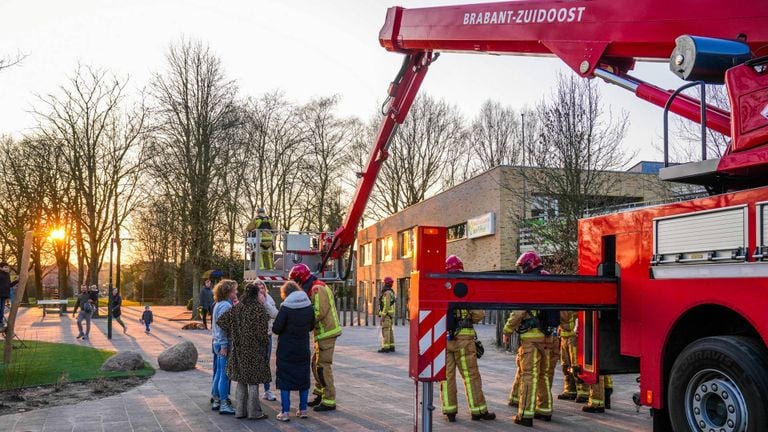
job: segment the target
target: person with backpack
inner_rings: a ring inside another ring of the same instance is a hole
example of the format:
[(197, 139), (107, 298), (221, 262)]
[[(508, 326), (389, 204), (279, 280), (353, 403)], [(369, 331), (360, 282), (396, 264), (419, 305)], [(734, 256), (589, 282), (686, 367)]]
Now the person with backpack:
[[(448, 340), (446, 346), (446, 380), (441, 383), (441, 392), (442, 412), (449, 422), (455, 422), (458, 409), (457, 398), (456, 371), (457, 367), (465, 383), (466, 398), (468, 402), (472, 420), (495, 420), (496, 414), (488, 410), (482, 388), (482, 382), (477, 361), (478, 356), (474, 326), (484, 318), (484, 312), (480, 310), (454, 309), (449, 314), (447, 327), (448, 333)], [(464, 271), (463, 262), (456, 255), (450, 255), (446, 261), (446, 273), (456, 273)]]
[[(82, 285), (73, 310), (73, 318), (77, 313), (77, 324), (79, 333), (76, 339), (88, 340), (91, 326), (91, 319), (95, 309), (91, 301), (91, 300), (87, 285)], [(85, 332), (83, 332), (83, 320), (86, 324)]]
[[(518, 412), (514, 419), (515, 424), (532, 427), (534, 418), (551, 422), (552, 406), (551, 384), (557, 360), (553, 349), (556, 342), (557, 327), (560, 321), (560, 312), (547, 310), (524, 310), (511, 312), (503, 330), (506, 342), (513, 333), (520, 334), (520, 344), (517, 361), (520, 372), (519, 377)], [(534, 251), (528, 251), (519, 257), (517, 264), (522, 274), (537, 275), (549, 275), (544, 269), (540, 256)]]
[(395, 348), (393, 328), (393, 321), (395, 314), (395, 304), (396, 298), (393, 289), (394, 278), (388, 276), (384, 278), (384, 285), (382, 289), (379, 305), (380, 309), (379, 314), (381, 318), (382, 340), (381, 348), (377, 352), (382, 353), (394, 352)]

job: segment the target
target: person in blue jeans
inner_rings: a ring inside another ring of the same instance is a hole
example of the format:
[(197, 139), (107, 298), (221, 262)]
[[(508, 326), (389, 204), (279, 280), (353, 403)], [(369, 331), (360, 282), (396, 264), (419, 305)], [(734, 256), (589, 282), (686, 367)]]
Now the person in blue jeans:
[(310, 367), (311, 355), (309, 346), (310, 340), (310, 332), (315, 328), (315, 316), (312, 304), (307, 295), (295, 282), (288, 281), (281, 288), (281, 296), (283, 301), (273, 325), (273, 333), (279, 335), (276, 356), (276, 387), (281, 390), (281, 412), (275, 417), (279, 421), (290, 421), (290, 391), (299, 391), (299, 407), (295, 415), (300, 418), (307, 418), (307, 403), (310, 386)]
[(146, 333), (150, 333), (150, 326), (153, 321), (153, 313), (150, 309), (150, 305), (145, 305), (145, 309), (142, 315), (141, 321), (145, 326), (145, 331)]
[(231, 309), (235, 300), (237, 299), (237, 282), (227, 279), (223, 279), (214, 286), (214, 297), (216, 302), (213, 310), (212, 321), (212, 325), (214, 360), (215, 363), (212, 390), (211, 406), (214, 411), (218, 408), (219, 414), (225, 415), (235, 415), (235, 410), (229, 401), (230, 383), (226, 373), (229, 351), (231, 344), (226, 333), (218, 326), (217, 321), (223, 314)]
[[(266, 361), (269, 366), (273, 344), (272, 329), (273, 324), (278, 312), (274, 299), (270, 296), (264, 283), (260, 281), (254, 283), (259, 287), (260, 299), (262, 296), (265, 300), (263, 304), (267, 311), (270, 318), (268, 326), (268, 336)], [(274, 401), (277, 399), (271, 389), (271, 383), (266, 383), (264, 386), (264, 399), (270, 401)]]

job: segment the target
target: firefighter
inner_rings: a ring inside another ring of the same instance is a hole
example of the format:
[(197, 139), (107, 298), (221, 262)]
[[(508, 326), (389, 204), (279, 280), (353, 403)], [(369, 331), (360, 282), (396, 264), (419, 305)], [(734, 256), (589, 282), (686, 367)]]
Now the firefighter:
[(572, 368), (577, 362), (577, 340), (576, 325), (577, 313), (573, 311), (561, 311), (561, 324), (559, 329), (560, 339), (560, 355), (563, 373), (564, 391), (556, 397), (561, 400), (582, 400), (586, 401), (588, 397), (588, 388), (582, 383), (577, 378), (573, 372)]
[[(519, 387), (517, 400), (518, 412), (514, 419), (514, 423), (526, 426), (533, 426), (533, 418), (551, 421), (552, 407), (551, 385), (556, 359), (553, 348), (557, 337), (554, 332), (550, 333), (549, 329), (542, 330), (537, 311), (515, 311), (510, 314), (503, 330), (506, 340), (515, 332), (520, 335), (520, 347), (518, 351), (517, 360), (519, 376), (512, 388)], [(544, 270), (540, 256), (536, 252), (530, 251), (521, 255), (517, 262), (521, 273), (546, 275), (550, 274)], [(514, 405), (513, 395), (510, 395), (510, 405)]]
[(271, 230), (273, 230), (273, 225), (270, 218), (262, 207), (257, 210), (257, 216), (247, 225), (246, 230), (250, 237), (255, 237), (258, 231), (260, 242), (260, 259), (259, 270), (271, 270), (274, 268), (273, 261), (274, 246), (273, 241), (273, 236)]
[[(456, 368), (458, 368), (464, 381), (466, 396), (469, 406), (472, 420), (495, 420), (496, 414), (488, 411), (482, 388), (482, 383), (478, 367), (475, 341), (476, 335), (473, 325), (482, 320), (485, 312), (478, 310), (454, 309), (449, 320), (446, 353), (446, 381), (441, 382), (441, 390), (442, 412), (447, 418), (449, 422), (455, 422), (458, 409), (457, 402)], [(446, 272), (451, 273), (461, 272), (464, 270), (462, 261), (454, 255), (450, 255), (446, 261)]]
[(315, 277), (307, 265), (303, 264), (296, 264), (290, 271), (289, 278), (299, 284), (307, 294), (312, 302), (315, 313), (314, 344), (314, 350), (311, 362), (311, 368), (316, 382), (312, 393), (317, 397), (307, 405), (312, 406), (315, 411), (331, 411), (336, 409), (336, 392), (332, 368), (333, 354), (337, 337), (341, 335), (342, 331), (335, 305), (334, 296), (331, 289), (326, 284)]
[(377, 352), (381, 353), (395, 352), (395, 347), (393, 329), (393, 321), (395, 314), (395, 295), (392, 288), (394, 281), (392, 277), (385, 277), (379, 304), (380, 308), (379, 315), (381, 317), (382, 335), (382, 343), (381, 347)]

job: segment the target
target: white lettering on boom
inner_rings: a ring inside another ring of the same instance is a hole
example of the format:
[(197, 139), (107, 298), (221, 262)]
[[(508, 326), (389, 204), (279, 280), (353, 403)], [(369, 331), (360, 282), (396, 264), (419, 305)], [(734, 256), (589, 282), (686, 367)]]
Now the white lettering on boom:
[(561, 23), (582, 22), (587, 6), (578, 6), (580, 7), (539, 9), (524, 9), (486, 12), (464, 13), (462, 21), (463, 25), (494, 25), (511, 24), (552, 23)]

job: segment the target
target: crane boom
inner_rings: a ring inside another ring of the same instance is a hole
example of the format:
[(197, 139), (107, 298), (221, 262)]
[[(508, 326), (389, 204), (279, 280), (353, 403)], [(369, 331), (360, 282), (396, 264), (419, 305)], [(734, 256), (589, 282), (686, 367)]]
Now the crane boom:
[[(686, 96), (670, 99), (673, 93), (628, 75), (637, 60), (668, 61), (680, 35), (694, 35), (746, 43), (755, 57), (768, 46), (768, 2), (761, 0), (742, 0), (735, 2), (712, 0), (645, 0), (627, 1), (605, 0), (529, 0), (409, 9), (398, 7), (388, 9), (385, 22), (379, 34), (380, 43), (386, 50), (406, 54), (403, 68), (391, 86), (381, 125), (366, 167), (342, 226), (336, 231), (326, 259), (340, 257), (353, 244), (355, 233), (383, 162), (386, 158), (388, 145), (398, 125), (403, 122), (429, 66), (439, 52), (556, 56), (584, 78), (598, 77), (631, 91), (641, 98), (661, 107), (669, 104), (670, 111), (696, 122), (701, 121), (709, 128), (730, 137), (735, 129), (730, 112)], [(721, 168), (738, 163), (723, 159)], [(756, 160), (752, 155), (744, 155), (743, 159)]]

